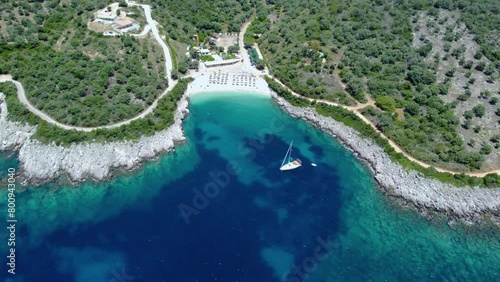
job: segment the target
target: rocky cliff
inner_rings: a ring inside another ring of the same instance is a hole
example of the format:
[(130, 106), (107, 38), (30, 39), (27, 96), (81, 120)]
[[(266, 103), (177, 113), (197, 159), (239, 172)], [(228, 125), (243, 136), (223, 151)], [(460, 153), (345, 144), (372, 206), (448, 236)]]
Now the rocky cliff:
[(76, 183), (90, 178), (99, 181), (111, 178), (113, 169), (131, 170), (138, 167), (142, 162), (157, 157), (160, 153), (172, 151), (175, 143), (186, 141), (182, 129), (182, 120), (188, 112), (188, 104), (187, 97), (183, 97), (178, 104), (174, 124), (166, 130), (161, 131), (150, 137), (143, 137), (139, 140), (108, 143), (88, 143), (74, 144), (68, 147), (42, 144), (36, 140), (28, 138), (35, 132), (35, 127), (15, 123), (7, 120), (7, 108), (4, 102), (1, 106), (0, 125), (0, 138), (1, 142), (0, 151), (19, 149), (19, 155), (21, 178), (27, 184), (38, 185), (53, 180), (63, 175), (68, 176), (69, 180)]

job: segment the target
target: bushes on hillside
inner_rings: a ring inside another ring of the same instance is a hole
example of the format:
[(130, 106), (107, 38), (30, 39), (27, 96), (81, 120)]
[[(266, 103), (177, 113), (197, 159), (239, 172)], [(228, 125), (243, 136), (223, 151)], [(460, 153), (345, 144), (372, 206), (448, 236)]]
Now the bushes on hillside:
[(17, 99), (15, 87), (12, 83), (6, 84), (7, 83), (0, 84), (0, 91), (6, 93), (10, 120), (25, 122), (38, 126), (34, 137), (44, 143), (49, 143), (53, 142), (57, 144), (68, 145), (73, 143), (88, 142), (96, 142), (130, 140), (136, 140), (143, 136), (150, 136), (158, 131), (166, 129), (172, 125), (174, 121), (174, 116), (178, 102), (187, 89), (188, 84), (192, 81), (192, 77), (185, 79), (180, 79), (176, 86), (166, 95), (159, 100), (157, 106), (152, 113), (148, 115), (144, 118), (135, 120), (129, 124), (111, 129), (100, 129), (89, 132), (85, 132), (73, 130), (66, 130), (54, 125), (47, 123), (27, 110)]
[[(459, 186), (463, 186), (467, 185), (474, 186), (483, 186), (493, 188), (500, 187), (500, 176), (496, 174), (489, 174), (482, 178), (468, 176), (464, 174), (460, 174), (454, 175), (450, 173), (444, 173), (436, 171), (433, 167), (425, 168), (411, 161), (401, 154), (394, 151), (387, 141), (368, 124), (361, 120), (357, 115), (350, 111), (341, 107), (333, 106), (319, 102), (314, 105), (317, 112), (321, 115), (330, 117), (358, 131), (362, 137), (371, 139), (378, 145), (384, 149), (385, 153), (389, 154), (392, 160), (400, 164), (404, 167), (421, 172), (425, 177), (433, 178), (446, 183), (450, 183)], [(275, 86), (278, 94), (286, 99), (292, 104), (296, 103), (295, 98), (291, 94), (269, 78), (265, 79), (274, 91)], [(302, 106), (311, 106), (310, 104)]]

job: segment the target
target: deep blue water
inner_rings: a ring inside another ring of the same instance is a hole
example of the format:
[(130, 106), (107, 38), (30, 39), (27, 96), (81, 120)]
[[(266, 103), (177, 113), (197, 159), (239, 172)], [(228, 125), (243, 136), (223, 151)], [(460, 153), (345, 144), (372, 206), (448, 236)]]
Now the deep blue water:
[[(139, 171), (103, 184), (88, 183), (79, 187), (57, 187), (52, 184), (18, 193), (17, 214), (19, 220), (16, 276), (8, 276), (2, 267), (4, 281), (76, 281), (80, 282), (115, 281), (284, 281), (299, 281), (307, 277), (312, 281), (454, 281), (473, 280), (492, 281), (499, 278), (500, 245), (497, 230), (491, 229), (473, 232), (461, 228), (451, 229), (441, 221), (428, 222), (411, 210), (404, 210), (391, 203), (378, 192), (369, 173), (352, 155), (331, 138), (308, 125), (285, 115), (265, 97), (232, 93), (195, 96), (191, 105), (191, 114), (185, 125), (188, 143), (177, 148), (176, 152), (147, 165)], [(303, 167), (290, 172), (280, 172), (278, 168), (291, 140), (295, 145), (293, 155), (303, 161)], [(17, 165), (15, 158), (6, 159), (4, 155), (0, 162), (0, 171)], [(3, 199), (0, 212), (5, 211)], [(6, 240), (2, 234), (0, 243)]]

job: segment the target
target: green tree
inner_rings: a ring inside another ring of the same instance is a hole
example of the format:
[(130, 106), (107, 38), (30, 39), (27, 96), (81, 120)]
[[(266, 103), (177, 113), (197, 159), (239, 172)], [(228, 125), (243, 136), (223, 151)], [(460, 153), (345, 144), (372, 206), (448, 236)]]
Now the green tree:
[(259, 58), (256, 62), (256, 68), (260, 70), (263, 70), (266, 66), (266, 62), (264, 60), (260, 59)]
[(183, 74), (186, 74), (188, 69), (188, 66), (186, 62), (183, 61), (178, 64), (178, 71)]
[(492, 147), (486, 144), (483, 144), (480, 150), (480, 153), (484, 155), (487, 155), (491, 153), (492, 151)]
[(171, 73), (171, 77), (174, 81), (175, 80), (179, 79), (179, 71), (175, 69), (174, 70), (173, 69)]
[(480, 92), (479, 97), (480, 98), (487, 99), (492, 95), (490, 91), (486, 90), (484, 90)]
[(377, 127), (384, 132), (388, 130), (389, 130), (393, 123), (392, 117), (387, 115), (382, 115), (379, 119), (377, 123)]
[(484, 69), (483, 73), (486, 75), (491, 75), (495, 72), (495, 68), (493, 64), (492, 63), (490, 64)]
[(421, 84), (419, 83), (430, 85), (428, 84), (432, 84), (435, 80), (435, 75), (429, 70), (422, 67), (416, 67), (414, 68), (408, 72), (407, 79), (414, 85)]
[(191, 59), (198, 59), (199, 57), (199, 52), (195, 51), (197, 50), (191, 49), (189, 52)]
[(395, 110), (395, 99), (389, 96), (378, 96), (376, 99), (376, 104), (380, 109), (391, 112)]
[(469, 110), (468, 110), (464, 112), (464, 115), (465, 119), (469, 120), (473, 118), (473, 112)]
[(485, 112), (485, 107), (482, 105), (481, 104), (474, 106), (473, 109), (472, 109), (476, 117), (482, 118), (484, 116)]
[(309, 77), (306, 81), (306, 84), (310, 86), (314, 85), (315, 83), (314, 79), (313, 77)]
[(231, 53), (238, 53), (239, 51), (239, 46), (237, 45), (233, 45), (228, 47), (228, 52)]
[(253, 46), (253, 42), (249, 41), (244, 41), (244, 48), (247, 49), (251, 48)]
[(420, 107), (416, 102), (412, 101), (408, 103), (405, 108), (405, 112), (413, 116), (419, 115), (420, 111)]
[(491, 142), (496, 143), (500, 143), (500, 134), (496, 134), (494, 135), (490, 138), (490, 140)]
[(475, 69), (479, 71), (483, 71), (484, 70), (486, 65), (485, 62), (482, 61), (478, 63), (475, 67)]
[(348, 81), (348, 83), (346, 89), (346, 91), (350, 94), (357, 100), (362, 102), (366, 101), (363, 95), (365, 88), (365, 87), (361, 79), (354, 77)]

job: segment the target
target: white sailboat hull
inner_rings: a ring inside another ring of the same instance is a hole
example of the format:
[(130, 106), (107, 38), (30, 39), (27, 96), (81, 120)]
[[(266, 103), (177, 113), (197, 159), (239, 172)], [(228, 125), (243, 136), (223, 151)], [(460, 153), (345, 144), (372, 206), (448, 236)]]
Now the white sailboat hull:
[[(291, 154), (293, 142), (292, 140), (289, 147), (281, 165), (280, 168), (281, 171), (286, 171), (295, 169), (299, 167), (300, 167), (302, 162), (298, 159), (292, 160)], [(284, 163), (287, 162), (286, 164)]]
[(301, 166), (301, 164), (300, 163), (296, 164), (295, 162), (291, 162), (286, 164), (281, 167), (280, 168), (281, 172), (282, 171), (292, 170), (297, 168)]

